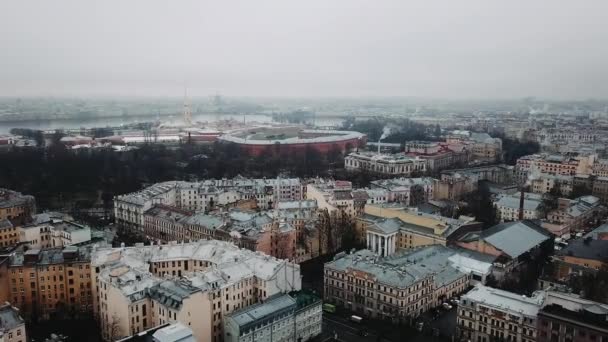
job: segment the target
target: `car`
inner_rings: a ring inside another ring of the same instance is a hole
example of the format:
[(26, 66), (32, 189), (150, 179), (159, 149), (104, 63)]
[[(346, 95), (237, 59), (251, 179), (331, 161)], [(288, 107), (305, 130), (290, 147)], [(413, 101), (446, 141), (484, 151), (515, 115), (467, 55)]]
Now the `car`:
[(442, 307), (446, 310), (451, 310), (452, 308), (452, 307), (449, 303), (445, 302), (442, 305)]
[(459, 304), (459, 300), (455, 298), (453, 299), (451, 299), (450, 302), (453, 306), (457, 306)]
[(424, 322), (417, 322), (416, 325), (416, 330), (420, 332), (422, 332), (424, 327)]

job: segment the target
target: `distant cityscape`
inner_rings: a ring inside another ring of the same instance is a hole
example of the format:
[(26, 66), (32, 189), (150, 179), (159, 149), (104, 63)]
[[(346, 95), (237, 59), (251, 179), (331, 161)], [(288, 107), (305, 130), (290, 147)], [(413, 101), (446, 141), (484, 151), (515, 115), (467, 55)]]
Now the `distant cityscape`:
[[(541, 110), (533, 100), (480, 105), (479, 110), (429, 110), (390, 102), (376, 106), (342, 100), (333, 104), (321, 101), (302, 108), (299, 103), (253, 105), (215, 96), (203, 105), (184, 97), (179, 111), (168, 101), (162, 106), (138, 100), (131, 104), (88, 101), (4, 100), (0, 120), (13, 127), (0, 135), (0, 244), (2, 259), (0, 270), (0, 327), (11, 342), (47, 333), (31, 329), (38, 322), (54, 324), (55, 338), (108, 341), (296, 341), (344, 339), (398, 341), (403, 334), (424, 340), (504, 341), (598, 341), (608, 340), (607, 244), (608, 162), (608, 114), (601, 103), (543, 105)], [(62, 128), (50, 127), (19, 127), (19, 123), (39, 119), (43, 107), (53, 108), (48, 120), (57, 123), (90, 117), (127, 117), (140, 114), (144, 120), (121, 125)], [(89, 322), (87, 331), (58, 324), (67, 320)], [(196, 116), (213, 108), (216, 118), (202, 121)], [(31, 171), (33, 161), (45, 166), (43, 171)], [(50, 182), (57, 177), (72, 177), (73, 182)]]

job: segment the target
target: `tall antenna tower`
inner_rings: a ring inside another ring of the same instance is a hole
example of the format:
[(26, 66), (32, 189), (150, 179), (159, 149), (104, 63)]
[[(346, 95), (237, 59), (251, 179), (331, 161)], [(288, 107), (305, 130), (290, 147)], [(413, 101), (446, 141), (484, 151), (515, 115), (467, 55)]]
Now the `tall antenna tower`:
[(190, 103), (187, 96), (187, 88), (184, 88), (184, 95), (183, 112), (183, 116), (184, 122), (188, 125), (192, 125), (192, 112)]

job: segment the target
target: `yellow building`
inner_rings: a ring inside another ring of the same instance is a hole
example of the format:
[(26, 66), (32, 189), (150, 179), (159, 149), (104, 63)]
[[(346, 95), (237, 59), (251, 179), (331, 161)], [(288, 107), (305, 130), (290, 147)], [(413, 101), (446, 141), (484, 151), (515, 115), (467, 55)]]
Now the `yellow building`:
[(47, 320), (53, 314), (59, 312), (64, 313), (69, 311), (78, 312), (90, 312), (92, 308), (91, 275), (90, 268), (90, 256), (87, 249), (71, 246), (63, 249), (57, 248), (42, 250), (33, 249), (22, 253), (17, 253), (11, 256), (8, 266), (8, 276), (9, 300), (20, 310), (23, 315), (31, 318), (35, 317)]
[(16, 246), (19, 242), (19, 235), (17, 232), (17, 228), (13, 226), (13, 224), (7, 219), (0, 219), (0, 247), (7, 247)]
[(7, 219), (15, 225), (20, 225), (30, 221), (31, 219), (31, 215), (35, 214), (36, 210), (36, 206), (34, 197), (29, 195), (22, 195), (21, 193), (5, 189), (0, 189), (0, 221)]
[(452, 237), (470, 230), (480, 229), (481, 223), (468, 219), (452, 219), (436, 215), (420, 213), (399, 205), (385, 204), (378, 205), (365, 205), (365, 215), (357, 219), (357, 229), (360, 239), (367, 242), (367, 248), (383, 256), (391, 254), (400, 248), (406, 249), (438, 244), (445, 246)]

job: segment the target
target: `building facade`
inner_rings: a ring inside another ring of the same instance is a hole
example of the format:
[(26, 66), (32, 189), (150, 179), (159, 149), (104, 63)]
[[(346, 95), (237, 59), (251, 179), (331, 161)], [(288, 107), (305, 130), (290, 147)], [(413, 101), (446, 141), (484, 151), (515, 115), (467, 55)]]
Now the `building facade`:
[(237, 177), (232, 179), (208, 180), (200, 182), (170, 182), (158, 183), (138, 192), (114, 197), (114, 207), (116, 223), (120, 228), (143, 234), (144, 218), (144, 213), (156, 205), (166, 205), (189, 211), (197, 212), (201, 211), (208, 212), (219, 206), (229, 206), (244, 200), (255, 200), (257, 208), (264, 209), (274, 208), (274, 203), (281, 201), (292, 201), (304, 199), (306, 188), (298, 178), (279, 179), (252, 179)]
[(320, 298), (300, 298), (311, 295), (295, 294), (283, 294), (272, 297), (263, 303), (256, 304), (227, 315), (224, 321), (224, 342), (249, 342), (258, 341), (262, 342), (291, 341), (306, 341), (321, 334), (322, 316), (322, 304)]
[(540, 342), (563, 341), (608, 341), (608, 306), (604, 304), (584, 299), (576, 295), (552, 291), (548, 291), (544, 307), (538, 312), (538, 332), (536, 341)]
[(394, 154), (380, 154), (373, 152), (354, 152), (345, 157), (345, 169), (353, 171), (366, 171), (372, 173), (400, 176), (410, 176), (413, 174), (421, 174), (427, 172), (427, 161), (417, 157), (410, 157), (402, 153)]
[(208, 342), (220, 342), (224, 337), (222, 323), (226, 315), (263, 301), (277, 294), (301, 290), (301, 280), (298, 265), (257, 252), (241, 249), (231, 243), (213, 240), (202, 240), (190, 243), (112, 248), (103, 248), (94, 250), (91, 265), (94, 275), (94, 311), (99, 320), (104, 340), (112, 340), (136, 334), (162, 324), (179, 322), (191, 329), (197, 341)]
[(457, 325), (462, 338), (472, 341), (486, 342), (495, 341), (533, 342), (537, 340), (537, 315), (543, 304), (545, 297), (545, 292), (536, 292), (532, 297), (528, 297), (478, 284), (471, 290), (461, 297), (457, 310)]
[[(324, 267), (324, 291), (325, 301), (345, 308), (365, 317), (391, 320), (395, 322), (406, 322), (441, 304), (443, 300), (458, 295), (469, 286), (471, 274), (459, 271), (453, 264), (446, 265), (444, 255), (440, 255), (433, 249), (437, 246), (430, 246), (423, 249), (385, 257), (381, 257), (369, 250), (361, 250), (351, 254), (342, 253), (336, 256), (333, 261), (326, 263)], [(414, 259), (420, 261), (414, 263)]]
[(15, 226), (24, 224), (31, 221), (31, 216), (36, 213), (36, 208), (35, 197), (28, 195), (24, 195), (18, 192), (0, 188), (0, 221), (7, 219)]
[(71, 246), (70, 247), (39, 250), (33, 249), (12, 255), (8, 267), (8, 280), (9, 298), (14, 305), (19, 308), (23, 316), (29, 319), (48, 319), (57, 314), (61, 314), (69, 311), (79, 313), (90, 313), (93, 308), (93, 302), (91, 286), (90, 255), (88, 249)]

